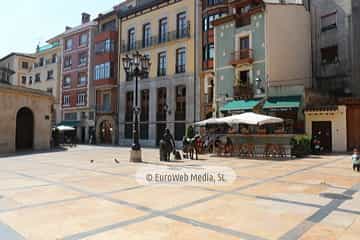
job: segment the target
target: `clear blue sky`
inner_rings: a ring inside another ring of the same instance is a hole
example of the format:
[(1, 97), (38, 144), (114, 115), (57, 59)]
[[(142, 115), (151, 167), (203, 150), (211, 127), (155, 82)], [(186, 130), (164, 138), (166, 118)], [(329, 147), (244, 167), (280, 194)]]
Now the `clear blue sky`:
[(0, 27), (0, 58), (11, 52), (20, 52), (29, 53), (34, 52), (38, 43), (43, 44), (52, 37), (64, 31), (66, 25), (71, 26), (76, 26), (80, 24), (81, 20), (81, 13), (84, 12), (91, 14), (92, 19), (100, 13), (111, 9), (115, 5), (124, 0), (63, 0), (59, 1), (51, 0), (6, 0), (1, 2)]

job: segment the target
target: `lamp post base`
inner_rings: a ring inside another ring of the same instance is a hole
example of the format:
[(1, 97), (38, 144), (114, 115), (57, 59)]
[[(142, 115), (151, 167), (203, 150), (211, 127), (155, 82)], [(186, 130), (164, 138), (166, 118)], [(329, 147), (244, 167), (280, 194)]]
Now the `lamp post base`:
[(130, 162), (142, 162), (142, 154), (141, 150), (137, 150), (131, 149), (130, 154)]

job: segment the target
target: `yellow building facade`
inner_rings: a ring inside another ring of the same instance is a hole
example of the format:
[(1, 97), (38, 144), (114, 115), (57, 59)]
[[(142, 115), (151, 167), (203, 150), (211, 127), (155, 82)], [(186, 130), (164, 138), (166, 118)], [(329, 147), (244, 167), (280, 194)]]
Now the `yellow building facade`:
[(142, 145), (155, 146), (158, 142), (167, 127), (179, 142), (185, 133), (186, 126), (199, 118), (199, 91), (197, 53), (198, 36), (197, 35), (199, 23), (197, 18), (199, 9), (195, 0), (178, 1), (169, 0), (167, 1), (158, 1), (152, 5), (136, 6), (120, 15), (120, 25), (119, 29), (120, 41), (119, 76), (120, 89), (119, 93), (119, 137), (121, 145), (131, 143), (134, 100), (134, 79), (126, 74), (123, 68), (122, 58), (127, 55), (132, 56), (136, 51), (150, 58), (151, 64), (150, 73), (139, 81), (139, 94), (138, 99), (140, 110), (140, 132)]

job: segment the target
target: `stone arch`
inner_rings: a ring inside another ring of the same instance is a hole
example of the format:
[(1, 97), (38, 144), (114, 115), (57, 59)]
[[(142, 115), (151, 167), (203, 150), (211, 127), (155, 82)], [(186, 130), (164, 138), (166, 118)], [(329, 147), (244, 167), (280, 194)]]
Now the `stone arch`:
[[(111, 116), (103, 116), (99, 118), (96, 123), (96, 143), (99, 144), (111, 144), (115, 145), (117, 141), (117, 138), (116, 140), (118, 130), (115, 118)], [(107, 128), (112, 128), (111, 130), (109, 129), (105, 130), (107, 133), (107, 131), (111, 131), (111, 142), (106, 141), (105, 143), (102, 135), (104, 131), (104, 127)]]
[(34, 145), (34, 116), (33, 112), (30, 108), (26, 107), (21, 107), (18, 111), (16, 115), (16, 146), (16, 150), (28, 150), (33, 149)]

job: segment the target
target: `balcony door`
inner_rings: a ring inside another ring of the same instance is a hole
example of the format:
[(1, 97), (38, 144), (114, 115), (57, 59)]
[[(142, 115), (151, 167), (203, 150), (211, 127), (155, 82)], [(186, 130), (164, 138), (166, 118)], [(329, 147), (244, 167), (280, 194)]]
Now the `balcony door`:
[(168, 21), (166, 17), (159, 20), (159, 43), (162, 43), (167, 41), (168, 25)]
[(240, 46), (239, 44), (240, 55), (240, 59), (244, 59), (249, 57), (250, 41), (250, 40), (249, 36), (243, 36), (245, 37), (240, 37), (239, 42)]

